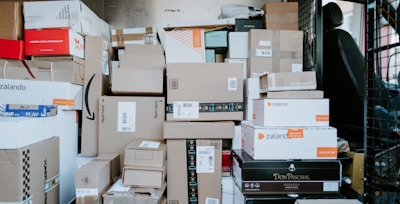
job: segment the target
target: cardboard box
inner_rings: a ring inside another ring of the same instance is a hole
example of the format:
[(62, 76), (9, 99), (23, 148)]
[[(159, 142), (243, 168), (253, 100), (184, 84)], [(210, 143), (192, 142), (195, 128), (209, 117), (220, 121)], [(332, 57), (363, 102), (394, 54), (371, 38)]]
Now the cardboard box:
[(55, 116), (57, 113), (57, 106), (51, 105), (39, 105), (19, 104), (0, 104), (0, 116), (19, 117), (44, 117)]
[(247, 32), (251, 29), (265, 29), (264, 24), (264, 19), (260, 18), (250, 18), (248, 19), (235, 19), (235, 32)]
[(256, 77), (267, 72), (271, 73), (280, 72), (298, 72), (303, 70), (303, 31), (287, 30), (278, 30), (256, 29), (251, 29), (249, 32), (249, 72), (248, 77)]
[[(212, 140), (200, 139), (188, 141), (184, 139), (178, 140), (167, 139), (167, 162), (168, 160), (167, 175), (168, 186), (167, 195), (168, 203), (174, 202), (181, 203), (188, 203), (188, 200), (197, 200), (198, 203), (209, 203), (211, 202), (222, 203), (221, 175), (222, 159), (222, 140), (218, 139)], [(188, 196), (189, 189), (197, 190), (197, 194)], [(196, 162), (189, 162), (192, 155), (196, 155)], [(195, 152), (188, 150), (194, 150), (191, 148), (195, 148)], [(188, 152), (193, 153), (188, 155)]]
[(295, 203), (296, 204), (318, 204), (322, 203), (329, 204), (361, 204), (361, 202), (359, 200), (355, 199), (297, 199)]
[(111, 32), (112, 37), (111, 35), (112, 46), (115, 47), (120, 48), (125, 47), (128, 45), (159, 45), (157, 33), (157, 28), (155, 27), (139, 27), (138, 28), (134, 28), (112, 29)]
[(113, 69), (112, 77), (112, 81), (111, 90), (114, 95), (162, 95), (164, 88), (164, 69), (143, 69), (139, 68), (131, 69), (125, 69), (119, 68), (114, 70)]
[(108, 189), (111, 184), (110, 177), (110, 162), (108, 161), (93, 160), (77, 170), (75, 178), (76, 190), (76, 203), (83, 203), (81, 204), (88, 203), (87, 200), (94, 200), (90, 203), (97, 203), (101, 204), (102, 194)]
[(23, 40), (23, 6), (22, 8), (23, 3), (18, 1), (1, 1), (0, 4), (0, 8), (2, 8), (2, 12), (0, 14), (0, 38), (2, 39), (19, 40)]
[(109, 73), (111, 57), (113, 53), (112, 50), (111, 43), (99, 36), (86, 36), (85, 39), (86, 43), (85, 54), (85, 66), (84, 83), (83, 88), (85, 97), (83, 99), (84, 107), (82, 111), (81, 148), (81, 154), (84, 156), (94, 156), (98, 154), (98, 128), (100, 111), (99, 113), (99, 97), (108, 93), (109, 85)]
[(25, 60), (25, 46), (24, 41), (20, 40), (0, 39), (0, 58), (7, 59)]
[(60, 187), (59, 168), (59, 137), (53, 137), (22, 147), (14, 149), (0, 150), (0, 188), (2, 189), (0, 192), (0, 202), (5, 203), (39, 203), (58, 204), (59, 202)]
[(345, 174), (350, 176), (351, 180), (351, 182), (350, 187), (355, 190), (358, 194), (363, 195), (364, 193), (364, 153), (360, 153), (352, 151), (344, 153), (346, 156), (352, 158), (352, 160), (349, 164), (345, 163), (343, 165), (343, 171)]
[(301, 90), (295, 91), (297, 90), (294, 90), (290, 91), (273, 91), (265, 93), (259, 94), (261, 95), (260, 98), (264, 99), (268, 98), (269, 99), (320, 99), (324, 98), (324, 92), (320, 90)]
[(313, 99), (253, 99), (253, 117), (254, 123), (259, 125), (266, 126), (325, 126), (325, 127), (329, 126), (329, 99), (325, 98), (321, 99)]
[(235, 63), (172, 63), (167, 65), (166, 71), (167, 73), (167, 121), (204, 121), (227, 120), (243, 120), (243, 75), (242, 65)]
[(113, 183), (120, 177), (121, 173), (121, 165), (120, 160), (121, 162), (120, 155), (118, 154), (101, 154), (99, 155), (92, 160), (97, 161), (106, 161), (110, 162), (110, 182)]
[(127, 54), (139, 55), (143, 54), (145, 55), (149, 54), (160, 55), (164, 55), (164, 49), (162, 45), (158, 45), (140, 44), (126, 44), (124, 50), (126, 55)]
[(252, 78), (248, 78), (244, 79), (244, 103), (245, 101), (244, 118), (245, 120), (252, 121), (253, 119), (253, 112), (254, 108), (253, 101), (255, 99), (259, 99), (261, 98), (260, 91), (260, 82), (259, 78), (251, 77)]
[(61, 28), (68, 28), (83, 35), (103, 36), (106, 39), (111, 39), (110, 32), (110, 25), (100, 18), (88, 7), (82, 1), (40, 1), (38, 2), (24, 2), (24, 8), (23, 12), (24, 16), (24, 25), (25, 29)]
[(218, 121), (206, 122), (208, 121), (200, 122), (187, 122), (179, 121), (181, 122), (166, 121), (163, 125), (163, 135), (164, 139), (183, 139), (187, 138), (196, 139), (232, 139), (234, 134), (234, 121)]
[(124, 166), (123, 171), (122, 180), (123, 178), (123, 184), (126, 186), (144, 187), (151, 188), (160, 188), (164, 185), (167, 173), (167, 166), (166, 164), (162, 167), (154, 167), (132, 166)]
[(337, 159), (337, 130), (333, 127), (305, 127), (307, 126), (299, 127), (268, 127), (252, 124), (248, 124), (243, 127), (242, 128), (243, 150), (247, 153), (254, 159), (264, 159), (277, 160), (281, 159), (285, 160), (292, 159)]
[(31, 80), (0, 79), (0, 93), (1, 103), (27, 104), (38, 105), (57, 105), (59, 108), (59, 110), (82, 110), (82, 86), (64, 82), (37, 81)]
[(132, 166), (155, 167), (163, 167), (166, 162), (166, 145), (164, 141), (158, 140), (149, 140), (135, 139), (125, 147), (125, 154), (124, 165)]
[(314, 90), (317, 88), (316, 71), (306, 71), (304, 72), (290, 72), (268, 73), (264, 74), (259, 77), (260, 81), (260, 92), (265, 93), (271, 91), (276, 91), (299, 90)]
[(266, 2), (262, 7), (263, 12), (264, 10), (265, 22), (265, 27), (266, 29), (277, 30), (299, 30), (298, 19), (299, 14), (298, 9), (298, 2)]
[(228, 30), (212, 30), (214, 31), (209, 31), (205, 32), (205, 47), (208, 48), (227, 48), (228, 46)]
[(41, 30), (33, 29), (29, 30), (25, 29), (24, 33), (25, 43), (25, 56), (45, 56), (52, 55), (50, 56), (66, 55), (70, 55), (79, 57), (84, 59), (85, 48), (84, 37), (72, 30), (64, 29), (45, 29)]
[(166, 63), (181, 63), (206, 62), (205, 51), (204, 30), (200, 30), (194, 29), (196, 30), (188, 30), (166, 31), (165, 34), (165, 49)]
[(162, 130), (162, 126), (165, 119), (165, 97), (159, 97), (123, 96), (101, 96), (99, 104), (100, 109), (99, 134), (99, 153), (121, 153), (121, 164), (124, 160), (124, 148), (134, 139), (150, 139), (161, 140), (163, 135)]
[(163, 70), (165, 66), (165, 59), (163, 54), (126, 54), (126, 53), (120, 56), (120, 62), (119, 67), (122, 69), (152, 69)]
[(247, 58), (225, 58), (224, 61), (226, 63), (238, 63), (242, 65), (243, 69), (243, 79), (249, 78), (247, 76)]
[(111, 187), (107, 192), (103, 194), (103, 204), (112, 204), (135, 203), (158, 204), (167, 204), (165, 195), (167, 184), (165, 181), (164, 184), (161, 188), (151, 188), (135, 187), (123, 186), (122, 179), (118, 179)]
[(248, 57), (249, 42), (248, 39), (248, 32), (229, 32), (228, 41), (229, 46), (228, 49), (227, 57), (230, 58), (238, 58), (247, 59)]

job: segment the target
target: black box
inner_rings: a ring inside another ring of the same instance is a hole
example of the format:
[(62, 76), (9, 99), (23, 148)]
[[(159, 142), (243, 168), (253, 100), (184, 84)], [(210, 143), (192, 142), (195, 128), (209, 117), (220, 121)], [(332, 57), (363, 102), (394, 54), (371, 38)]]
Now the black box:
[(254, 18), (256, 19), (249, 18), (251, 19), (235, 19), (235, 32), (247, 32), (251, 29), (264, 29), (264, 19), (260, 18)]
[(241, 191), (246, 195), (269, 194), (335, 194), (339, 193), (340, 189), (342, 174), (341, 170), (342, 166), (339, 160), (324, 159), (306, 160), (253, 160), (248, 154), (241, 150), (232, 150), (232, 173), (233, 179)]

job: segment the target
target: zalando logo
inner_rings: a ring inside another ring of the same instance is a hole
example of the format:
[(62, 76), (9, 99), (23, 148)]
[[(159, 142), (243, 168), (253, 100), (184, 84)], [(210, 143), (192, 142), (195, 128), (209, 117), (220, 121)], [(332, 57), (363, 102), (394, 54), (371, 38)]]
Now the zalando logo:
[(304, 138), (304, 132), (302, 128), (295, 128), (291, 129), (287, 129), (289, 130), (285, 133), (275, 133), (277, 132), (269, 133), (258, 133), (257, 137), (259, 141), (260, 140), (265, 140), (284, 139), (291, 139), (300, 138)]
[(267, 104), (268, 107), (275, 106), (288, 106), (288, 103), (286, 102), (274, 102), (268, 101)]

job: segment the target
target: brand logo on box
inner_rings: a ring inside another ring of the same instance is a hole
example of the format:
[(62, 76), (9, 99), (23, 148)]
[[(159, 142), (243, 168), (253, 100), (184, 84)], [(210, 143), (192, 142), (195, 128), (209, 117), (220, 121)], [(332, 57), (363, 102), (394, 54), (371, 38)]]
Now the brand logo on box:
[(21, 85), (5, 84), (0, 84), (0, 89), (3, 89), (14, 90), (24, 91), (28, 88), (24, 85), (20, 84)]
[(288, 106), (288, 103), (286, 102), (274, 102), (274, 103), (270, 101), (268, 101), (267, 104), (268, 107), (275, 106)]
[(74, 38), (75, 46), (75, 50), (78, 50), (79, 51), (84, 49), (84, 47), (83, 43), (81, 43), (80, 39)]
[(300, 139), (304, 137), (304, 132), (302, 128), (289, 128), (287, 131), (287, 133), (274, 133), (276, 132), (270, 133), (259, 133), (258, 136), (258, 140), (262, 140), (267, 139), (265, 140), (280, 139), (296, 139), (296, 138)]

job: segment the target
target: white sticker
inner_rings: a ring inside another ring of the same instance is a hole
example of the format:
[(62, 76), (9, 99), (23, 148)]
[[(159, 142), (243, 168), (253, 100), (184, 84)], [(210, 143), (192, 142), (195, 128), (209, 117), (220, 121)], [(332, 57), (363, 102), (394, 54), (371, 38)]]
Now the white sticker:
[(94, 188), (76, 188), (76, 197), (92, 196), (97, 196), (99, 192), (98, 193), (98, 189)]
[(139, 146), (139, 147), (144, 148), (151, 148), (155, 149), (159, 148), (160, 144), (160, 142), (152, 141), (142, 141)]
[(255, 51), (255, 55), (257, 56), (264, 57), (272, 57), (272, 50), (270, 49), (256, 49)]
[(237, 78), (228, 78), (228, 91), (237, 91), (237, 86), (238, 88), (237, 82)]
[(198, 146), (196, 150), (196, 173), (214, 173), (214, 150), (214, 146)]
[(272, 43), (271, 41), (260, 40), (259, 42), (259, 46), (267, 46), (269, 47), (273, 44)]
[(136, 130), (136, 103), (134, 102), (118, 102), (118, 120), (117, 122), (118, 126), (117, 128), (118, 132), (135, 132)]
[(215, 198), (212, 198), (206, 197), (205, 204), (219, 204), (219, 199)]
[(109, 75), (109, 62), (108, 55), (108, 51), (103, 51), (102, 67), (103, 71), (103, 75)]
[(333, 192), (331, 191), (335, 192), (339, 190), (339, 183), (337, 182), (323, 182), (323, 192)]
[(180, 101), (174, 101), (173, 108), (173, 117), (176, 118), (199, 118), (199, 102)]
[(303, 71), (303, 67), (302, 64), (292, 64), (292, 72), (302, 72)]

